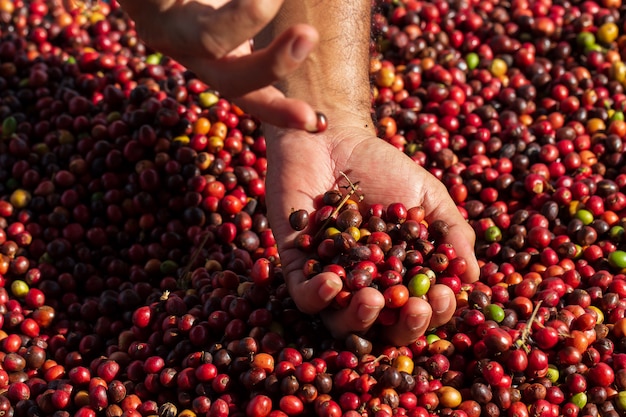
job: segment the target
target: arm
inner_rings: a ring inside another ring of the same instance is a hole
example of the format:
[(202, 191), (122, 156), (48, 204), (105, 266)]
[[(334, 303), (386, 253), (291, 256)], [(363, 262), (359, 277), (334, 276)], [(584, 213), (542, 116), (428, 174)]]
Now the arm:
[[(349, 332), (362, 332), (372, 326), (384, 304), (383, 294), (372, 288), (365, 288), (356, 293), (346, 309), (338, 311), (325, 310), (342, 287), (341, 279), (333, 273), (322, 273), (307, 281), (301, 270), (306, 256), (291, 245), (295, 235), (288, 225), (288, 215), (293, 208), (313, 210), (313, 198), (334, 187), (341, 171), (348, 173), (353, 181), (359, 181), (366, 203), (383, 203), (403, 202), (407, 207), (424, 205), (428, 220), (445, 219), (451, 228), (450, 239), (459, 254), (468, 260), (468, 270), (464, 279), (469, 282), (478, 279), (478, 266), (473, 252), (474, 236), (472, 229), (459, 213), (442, 183), (401, 152), (376, 136), (370, 113), (371, 101), (369, 77), (370, 0), (285, 0), (282, 9), (257, 40), (259, 46), (264, 46), (294, 24), (306, 24), (318, 29), (320, 45), (299, 68), (282, 79), (278, 86), (288, 97), (305, 100), (328, 117), (329, 129), (316, 135), (265, 125), (268, 148), (267, 202), (269, 219), (278, 243), (283, 267), (290, 293), (301, 311), (312, 313), (320, 312), (330, 330), (339, 338)], [(413, 341), (431, 327), (439, 326), (449, 320), (456, 306), (454, 295), (447, 286), (434, 286), (429, 293), (430, 304), (423, 299), (413, 298), (401, 309), (399, 322), (386, 330), (387, 340), (399, 345)]]
[(334, 123), (340, 123), (343, 116), (352, 123), (357, 119), (362, 122), (362, 126), (373, 129), (370, 113), (371, 94), (368, 74), (371, 2), (367, 0), (344, 1), (336, 0), (327, 1), (317, 0), (286, 0), (276, 17), (261, 33), (255, 42), (262, 48), (267, 47), (271, 41), (293, 25), (304, 24), (317, 28), (320, 44), (300, 67), (282, 79), (277, 85), (288, 97), (304, 100), (311, 104), (314, 108), (328, 115), (332, 114)]

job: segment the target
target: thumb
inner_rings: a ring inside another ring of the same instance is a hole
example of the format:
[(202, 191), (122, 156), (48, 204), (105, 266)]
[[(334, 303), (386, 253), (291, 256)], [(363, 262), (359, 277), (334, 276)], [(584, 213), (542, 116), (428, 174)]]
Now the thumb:
[(443, 220), (447, 223), (449, 230), (447, 234), (443, 239), (445, 243), (449, 243), (453, 245), (458, 256), (464, 258), (467, 262), (467, 267), (465, 273), (460, 277), (466, 282), (473, 282), (479, 279), (480, 269), (476, 257), (474, 249), (475, 239), (475, 235), (474, 231), (467, 221), (463, 218), (444, 185), (434, 177), (428, 176), (427, 183), (423, 186), (426, 193), (423, 200), (423, 204), (426, 212), (426, 219), (429, 223), (438, 219)]

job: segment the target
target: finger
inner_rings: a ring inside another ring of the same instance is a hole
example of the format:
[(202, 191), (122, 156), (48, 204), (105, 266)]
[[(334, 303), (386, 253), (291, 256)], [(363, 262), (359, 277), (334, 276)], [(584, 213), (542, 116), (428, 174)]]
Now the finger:
[(432, 315), (429, 328), (437, 328), (449, 322), (455, 312), (456, 306), (456, 299), (454, 293), (448, 286), (439, 284), (433, 286), (429, 291), (427, 296), (432, 310)]
[(315, 131), (317, 120), (315, 111), (310, 105), (303, 101), (291, 98), (286, 98), (283, 93), (274, 87), (265, 87), (234, 100), (239, 106), (266, 123), (282, 128), (287, 128), (310, 131)]
[(383, 295), (377, 290), (368, 286), (354, 293), (347, 308), (339, 310), (334, 310), (328, 309), (322, 312), (322, 318), (326, 326), (335, 338), (340, 338), (344, 337), (350, 333), (359, 333), (367, 331), (375, 322), (385, 303)]
[(203, 58), (190, 58), (186, 63), (200, 78), (205, 80), (227, 97), (233, 98), (236, 103), (247, 112), (254, 115), (264, 122), (278, 127), (312, 131), (316, 129), (317, 118), (314, 109), (303, 101), (285, 97), (283, 93), (271, 85), (296, 69), (316, 46), (318, 42), (318, 31), (307, 25), (296, 25), (282, 34), (267, 48), (244, 56), (208, 62)]
[(321, 273), (316, 275), (310, 279), (306, 279), (301, 270), (296, 270), (287, 274), (285, 278), (287, 287), (292, 298), (299, 310), (308, 314), (314, 314), (319, 312), (329, 305), (342, 288), (342, 282), (339, 276), (331, 272)]
[(178, 59), (182, 56), (194, 56), (201, 55), (212, 60), (222, 58), (238, 47), (251, 39), (270, 22), (282, 6), (283, 0), (213, 0), (210, 5), (199, 2), (187, 2), (155, 0), (120, 0), (120, 4), (136, 23), (138, 31), (143, 40), (152, 47)]
[(244, 45), (234, 51), (228, 56), (217, 60), (213, 60), (202, 54), (189, 55), (185, 57), (185, 64), (197, 74), (200, 78), (204, 79), (226, 96), (234, 98), (272, 84), (294, 71), (308, 56), (318, 43), (318, 33), (313, 27), (306, 25), (295, 25), (287, 30), (278, 37), (266, 48), (250, 53), (248, 47)]
[(463, 223), (456, 223), (450, 227), (450, 231), (447, 237), (444, 239), (446, 243), (449, 243), (453, 245), (458, 256), (464, 258), (467, 262), (467, 268), (465, 273), (461, 275), (462, 281), (469, 283), (474, 282), (479, 279), (480, 269), (474, 250), (475, 238), (475, 234), (472, 228), (463, 219)]
[(406, 304), (402, 308), (399, 315), (400, 319), (393, 325), (386, 330), (386, 337), (392, 344), (400, 346), (408, 345), (424, 334), (430, 328), (435, 328), (445, 324), (449, 321), (454, 313), (456, 305), (454, 294), (450, 288), (444, 285), (434, 285), (428, 293), (428, 300), (417, 297), (410, 297)]
[(402, 308), (400, 312), (398, 321), (393, 325), (387, 328), (385, 334), (386, 339), (395, 346), (405, 346), (411, 343), (424, 334), (429, 327), (431, 321), (432, 309), (428, 301), (417, 297), (410, 297), (406, 304)]
[(458, 256), (463, 257), (467, 262), (467, 268), (465, 273), (460, 277), (466, 282), (473, 282), (478, 279), (480, 271), (474, 250), (475, 234), (472, 228), (462, 216), (442, 183), (434, 177), (429, 177), (424, 187), (425, 193), (423, 203), (425, 209), (427, 222), (431, 222), (437, 219), (443, 220), (448, 224), (449, 232), (444, 241), (453, 245)]

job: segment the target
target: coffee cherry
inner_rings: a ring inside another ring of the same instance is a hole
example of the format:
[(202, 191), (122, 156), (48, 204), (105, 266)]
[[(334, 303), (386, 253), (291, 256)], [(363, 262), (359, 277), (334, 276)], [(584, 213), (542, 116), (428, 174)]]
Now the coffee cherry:
[(289, 222), (292, 228), (296, 231), (301, 231), (307, 228), (309, 218), (309, 214), (306, 210), (300, 209), (301, 210), (296, 210), (291, 213), (289, 217)]
[(328, 121), (326, 116), (322, 113), (320, 112), (316, 112), (317, 122), (316, 128), (316, 132), (314, 133), (319, 133), (323, 132), (327, 129), (328, 125)]

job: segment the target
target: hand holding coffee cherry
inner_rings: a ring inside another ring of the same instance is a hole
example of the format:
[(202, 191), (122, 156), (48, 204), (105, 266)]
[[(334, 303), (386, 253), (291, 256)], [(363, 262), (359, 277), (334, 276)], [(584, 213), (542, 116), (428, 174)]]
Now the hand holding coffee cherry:
[[(333, 119), (327, 131), (313, 136), (304, 132), (268, 129), (268, 173), (266, 198), (271, 225), (278, 244), (287, 284), (294, 301), (301, 310), (308, 313), (321, 312), (327, 326), (336, 336), (365, 331), (375, 323), (385, 304), (385, 298), (379, 290), (367, 286), (353, 293), (348, 305), (342, 309), (330, 309), (343, 287), (342, 279), (334, 272), (323, 272), (308, 279), (302, 271), (308, 254), (297, 248), (294, 242), (299, 233), (292, 228), (288, 219), (293, 210), (304, 209), (310, 213), (314, 211), (316, 197), (331, 189), (337, 189), (337, 179), (342, 178), (342, 172), (358, 183), (364, 205), (380, 204), (387, 206), (401, 201), (405, 207), (424, 206), (426, 221), (443, 220), (450, 229), (441, 242), (452, 244), (458, 256), (467, 260), (466, 272), (460, 277), (466, 282), (474, 282), (478, 277), (479, 270), (473, 250), (474, 233), (459, 212), (441, 183), (404, 154), (374, 135), (370, 128), (342, 125), (340, 119)], [(428, 302), (418, 297), (412, 297), (401, 308), (398, 322), (385, 328), (387, 340), (399, 345), (406, 344), (416, 339), (429, 328), (438, 326), (448, 321), (455, 310), (455, 298), (451, 289), (444, 285), (433, 285), (428, 292)]]
[(251, 40), (274, 18), (283, 4), (283, 0), (262, 0), (254, 1), (232, 0), (202, 0), (191, 2), (183, 2), (163, 0), (120, 0), (120, 4), (135, 22), (138, 32), (147, 45), (176, 60), (229, 99), (233, 100), (247, 112), (266, 122), (279, 126), (316, 131), (316, 115), (312, 107), (300, 99), (288, 98), (272, 84), (293, 72), (301, 65), (318, 43), (318, 32), (309, 24), (295, 24), (274, 38), (267, 47), (253, 51)]

